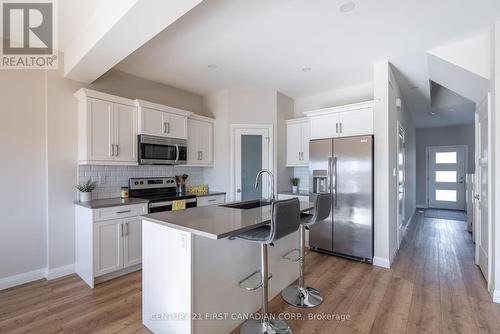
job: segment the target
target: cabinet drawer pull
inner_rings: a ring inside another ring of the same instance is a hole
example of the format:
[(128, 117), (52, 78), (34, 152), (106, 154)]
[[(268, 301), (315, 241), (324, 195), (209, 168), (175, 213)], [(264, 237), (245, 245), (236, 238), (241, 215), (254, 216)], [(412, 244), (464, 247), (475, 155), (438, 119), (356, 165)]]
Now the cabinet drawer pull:
[(126, 211), (121, 211), (115, 212), (118, 214), (130, 213), (132, 211), (130, 210), (124, 210)]
[(208, 202), (213, 202), (217, 201), (217, 199), (209, 199)]

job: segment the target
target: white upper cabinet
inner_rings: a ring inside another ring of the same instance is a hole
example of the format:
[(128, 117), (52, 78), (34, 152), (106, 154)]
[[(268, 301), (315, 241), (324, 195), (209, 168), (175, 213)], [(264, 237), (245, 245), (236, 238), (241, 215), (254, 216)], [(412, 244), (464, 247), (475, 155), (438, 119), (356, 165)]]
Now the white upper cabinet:
[(79, 140), (79, 164), (124, 165), (137, 165), (137, 109), (133, 100), (123, 98), (86, 89), (80, 89), (75, 95), (79, 102), (79, 132), (78, 136)]
[(286, 165), (289, 167), (309, 165), (309, 142), (310, 138), (309, 133), (309, 123), (307, 118), (302, 118), (300, 119), (294, 119), (286, 121), (286, 136), (287, 140), (286, 155)]
[(182, 139), (187, 139), (187, 121), (192, 112), (186, 111), (179, 109), (158, 104), (140, 100), (135, 100), (139, 113), (139, 134)]
[(373, 113), (374, 101), (370, 101), (337, 107), (322, 109), (304, 113), (308, 116), (310, 123), (310, 135), (311, 139), (333, 138), (340, 137), (345, 137), (361, 135), (369, 135), (373, 134)]
[(187, 165), (207, 166), (208, 167), (213, 166), (213, 137), (214, 119), (196, 115), (192, 115), (188, 120), (188, 138), (187, 145), (188, 158)]

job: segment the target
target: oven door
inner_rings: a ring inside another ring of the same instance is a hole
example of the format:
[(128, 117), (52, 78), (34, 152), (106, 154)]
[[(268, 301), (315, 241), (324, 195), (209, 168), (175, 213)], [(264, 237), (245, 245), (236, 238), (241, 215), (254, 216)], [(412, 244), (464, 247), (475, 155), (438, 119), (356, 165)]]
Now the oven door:
[[(153, 202), (149, 204), (149, 213), (163, 212), (168, 211), (172, 211), (172, 206), (173, 202), (171, 201), (166, 201), (162, 202)], [(195, 198), (189, 198), (191, 199), (186, 199), (186, 209), (188, 208), (192, 208), (197, 206), (197, 199)]]
[(138, 152), (138, 163), (144, 165), (149, 164), (168, 165), (181, 164), (185, 164), (187, 159), (187, 141), (182, 139), (175, 139), (143, 135), (139, 135)]

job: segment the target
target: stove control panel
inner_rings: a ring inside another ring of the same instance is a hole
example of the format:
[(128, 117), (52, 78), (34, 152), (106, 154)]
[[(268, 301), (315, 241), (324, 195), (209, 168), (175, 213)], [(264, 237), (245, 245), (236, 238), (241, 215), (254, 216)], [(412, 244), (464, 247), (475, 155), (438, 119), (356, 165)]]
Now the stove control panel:
[(129, 186), (130, 190), (148, 189), (176, 187), (175, 177), (160, 177), (158, 178), (133, 178), (129, 179)]

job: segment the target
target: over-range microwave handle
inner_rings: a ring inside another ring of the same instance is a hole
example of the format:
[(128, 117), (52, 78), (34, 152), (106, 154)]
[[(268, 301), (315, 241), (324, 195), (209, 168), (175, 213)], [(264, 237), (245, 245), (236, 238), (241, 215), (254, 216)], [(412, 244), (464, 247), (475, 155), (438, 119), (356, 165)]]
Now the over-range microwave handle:
[(176, 162), (179, 161), (180, 153), (180, 149), (178, 144), (175, 144), (176, 150), (176, 158), (175, 160)]

